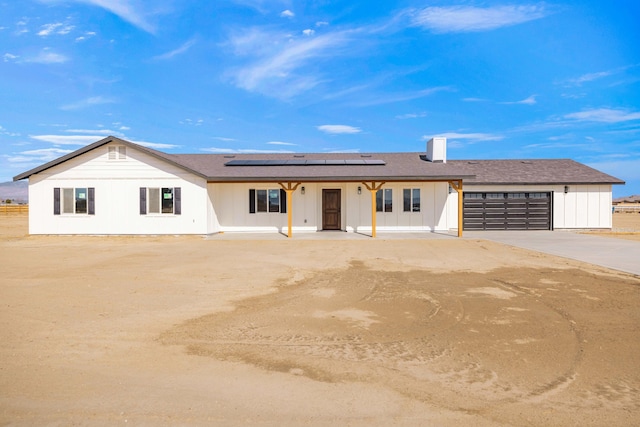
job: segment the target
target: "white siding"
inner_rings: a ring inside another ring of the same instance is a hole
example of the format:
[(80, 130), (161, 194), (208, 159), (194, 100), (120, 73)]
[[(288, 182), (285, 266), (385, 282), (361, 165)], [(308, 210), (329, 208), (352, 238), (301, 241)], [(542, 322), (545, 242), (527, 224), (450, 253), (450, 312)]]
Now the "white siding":
[[(466, 184), (463, 191), (476, 192), (552, 192), (552, 211), (553, 228), (558, 229), (587, 229), (612, 228), (612, 200), (611, 185), (568, 185), (568, 193), (564, 193), (565, 185), (554, 185), (548, 186), (542, 185), (520, 186), (516, 185), (504, 186), (493, 186), (471, 185)], [(448, 205), (449, 209), (449, 220), (453, 221), (457, 212), (457, 196), (455, 192), (449, 195)], [(457, 226), (452, 224), (452, 228)]]
[[(204, 234), (208, 232), (208, 221), (206, 181), (203, 179), (148, 155), (128, 147), (125, 159), (108, 159), (109, 144), (98, 148), (33, 176), (29, 177), (29, 225), (31, 234)], [(182, 215), (165, 214), (140, 215), (139, 204), (139, 187), (180, 187), (182, 194)], [(54, 188), (84, 188), (95, 187), (95, 215), (69, 214), (53, 215), (53, 198)]]
[[(385, 184), (384, 188), (391, 188), (393, 195), (393, 212), (376, 212), (376, 223), (378, 231), (447, 231), (447, 193), (448, 185), (444, 183), (431, 183), (415, 182)], [(292, 205), (292, 227), (294, 232), (317, 231), (322, 230), (322, 189), (341, 189), (341, 229), (350, 232), (371, 232), (371, 194), (362, 183), (353, 183), (302, 183), (293, 194)], [(217, 217), (220, 231), (287, 232), (287, 214), (275, 213), (249, 213), (249, 189), (280, 189), (278, 183), (216, 183), (209, 185), (209, 191)], [(419, 188), (421, 192), (421, 212), (403, 212), (403, 188)], [(305, 187), (305, 194), (300, 190)], [(360, 186), (361, 193), (357, 194)]]

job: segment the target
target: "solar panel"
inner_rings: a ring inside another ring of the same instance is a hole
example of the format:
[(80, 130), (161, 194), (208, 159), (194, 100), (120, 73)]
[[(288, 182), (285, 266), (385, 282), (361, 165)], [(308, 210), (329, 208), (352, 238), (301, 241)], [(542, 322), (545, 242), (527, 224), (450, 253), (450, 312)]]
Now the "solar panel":
[(297, 159), (244, 159), (230, 160), (223, 165), (228, 166), (340, 166), (347, 165), (351, 166), (362, 165), (383, 165), (387, 164), (383, 160), (367, 159), (366, 160), (360, 159), (306, 159)]

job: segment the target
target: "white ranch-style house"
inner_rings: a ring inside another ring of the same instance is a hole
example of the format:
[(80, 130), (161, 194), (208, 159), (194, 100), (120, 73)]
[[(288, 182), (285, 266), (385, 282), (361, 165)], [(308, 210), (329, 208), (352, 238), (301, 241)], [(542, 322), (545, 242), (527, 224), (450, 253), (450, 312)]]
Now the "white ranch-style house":
[(581, 228), (612, 228), (612, 185), (625, 182), (587, 166), (568, 159), (540, 160), (446, 160), (446, 138), (433, 138), (427, 144), (426, 151), (410, 153), (240, 154), (168, 154), (110, 136), (15, 177), (13, 181), (29, 179), (29, 234), (99, 235), (160, 234), (210, 234), (222, 232), (278, 232), (287, 234), (323, 231), (339, 231), (363, 233), (375, 237), (377, 231), (454, 232), (461, 236), (463, 230), (496, 229), (547, 230)]

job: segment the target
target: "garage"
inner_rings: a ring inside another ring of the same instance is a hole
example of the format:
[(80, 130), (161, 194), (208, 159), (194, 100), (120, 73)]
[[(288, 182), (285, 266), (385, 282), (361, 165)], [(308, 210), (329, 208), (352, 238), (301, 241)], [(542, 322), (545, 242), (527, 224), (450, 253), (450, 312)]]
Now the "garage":
[(551, 192), (464, 192), (463, 215), (463, 226), (465, 230), (552, 230), (552, 213)]

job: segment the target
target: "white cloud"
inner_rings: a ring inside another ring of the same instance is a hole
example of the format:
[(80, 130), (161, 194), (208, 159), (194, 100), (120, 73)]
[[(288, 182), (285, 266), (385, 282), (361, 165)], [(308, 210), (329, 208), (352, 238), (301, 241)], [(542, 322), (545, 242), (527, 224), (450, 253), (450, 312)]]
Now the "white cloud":
[(109, 135), (116, 136), (120, 136), (124, 135), (121, 132), (108, 129), (100, 129), (96, 130), (84, 129), (69, 129), (65, 132), (72, 133), (98, 134), (109, 136)]
[(204, 120), (202, 119), (193, 120), (188, 118), (180, 121), (178, 122), (181, 124), (196, 126), (201, 126), (204, 122)]
[(329, 23), (325, 21), (319, 21), (315, 23), (315, 25), (316, 27), (320, 27), (329, 25)]
[(158, 60), (165, 60), (170, 59), (187, 51), (196, 43), (195, 37), (186, 42), (176, 49), (160, 55), (153, 57), (153, 59)]
[(321, 80), (314, 73), (297, 71), (308, 65), (314, 65), (324, 57), (333, 57), (340, 52), (336, 50), (348, 40), (347, 33), (341, 32), (332, 33), (312, 38), (294, 39), (288, 34), (269, 32), (253, 29), (237, 37), (231, 39), (230, 43), (233, 47), (237, 55), (250, 57), (248, 62), (243, 66), (230, 70), (227, 74), (235, 83), (239, 87), (248, 91), (254, 91), (281, 98), (289, 98), (316, 86)]
[(533, 105), (537, 103), (536, 99), (536, 95), (532, 95), (527, 98), (523, 100), (519, 101), (511, 102), (504, 102), (501, 104), (516, 104), (529, 105)]
[(221, 137), (212, 137), (212, 139), (213, 139), (226, 142), (236, 141), (237, 140), (233, 138)]
[(54, 23), (52, 24), (46, 24), (42, 26), (42, 30), (40, 30), (37, 34), (37, 35), (42, 36), (48, 36), (52, 33), (59, 27), (63, 25), (62, 23)]
[(266, 143), (266, 144), (271, 145), (292, 146), (297, 146), (298, 144), (291, 143), (278, 141), (271, 141)]
[(116, 102), (112, 99), (99, 96), (92, 97), (70, 104), (64, 105), (60, 107), (63, 110), (76, 110), (86, 108), (97, 105), (107, 104)]
[(75, 41), (77, 42), (86, 40), (96, 35), (96, 32), (92, 32), (85, 32), (83, 36), (76, 37)]
[(311, 29), (306, 29), (301, 32), (306, 36), (313, 36), (311, 35), (315, 34), (315, 30)]
[(30, 138), (40, 141), (47, 142), (51, 143), (55, 145), (86, 145), (97, 141), (104, 138), (104, 135), (29, 135)]
[(362, 132), (360, 128), (346, 125), (321, 125), (316, 128), (323, 132), (330, 134), (354, 134)]
[(406, 101), (425, 97), (441, 91), (453, 91), (454, 88), (447, 86), (429, 88), (418, 91), (396, 94), (378, 94), (374, 97), (371, 97), (367, 100), (360, 101), (355, 105), (362, 106), (372, 106)]
[(145, 141), (141, 141), (130, 139), (128, 139), (129, 141), (142, 146), (149, 148), (161, 150), (164, 149), (171, 149), (180, 147), (180, 145), (173, 144), (159, 143), (149, 142)]
[(287, 10), (282, 11), (280, 14), (281, 17), (292, 18), (296, 15), (292, 12), (293, 11), (287, 9)]
[(70, 150), (57, 148), (48, 148), (46, 149), (40, 149), (24, 151), (12, 156), (7, 156), (7, 160), (11, 163), (24, 164), (41, 164), (46, 163), (74, 151)]
[[(156, 29), (155, 26), (150, 23), (145, 15), (144, 11), (142, 11), (143, 7), (148, 7), (151, 2), (147, 3), (141, 0), (71, 0), (80, 3), (90, 4), (92, 5), (103, 8), (114, 14), (133, 25), (147, 32), (154, 34)], [(57, 1), (58, 0), (40, 0), (49, 3)]]
[(409, 113), (395, 116), (396, 119), (409, 119), (426, 117), (427, 116), (426, 112), (423, 112), (419, 113)]
[(429, 7), (415, 11), (410, 11), (413, 24), (430, 30), (436, 33), (488, 31), (503, 27), (510, 26), (542, 18), (548, 14), (543, 5), (508, 5), (483, 8), (466, 6)]
[[(438, 134), (437, 136), (442, 137), (453, 140), (458, 140), (462, 139), (465, 140), (469, 140), (473, 142), (488, 141), (496, 141), (504, 139), (504, 136), (484, 133), (462, 133), (451, 132), (447, 133)], [(423, 136), (423, 140), (428, 140), (432, 138), (432, 136)]]
[(580, 121), (600, 122), (607, 123), (616, 123), (628, 121), (640, 120), (640, 112), (632, 112), (622, 109), (614, 109), (602, 108), (600, 109), (594, 109), (568, 114), (564, 116), (565, 118)]
[(59, 64), (67, 62), (69, 58), (61, 54), (56, 53), (49, 51), (46, 49), (36, 56), (26, 59), (26, 62), (44, 64)]
[(19, 58), (19, 56), (8, 53), (5, 53), (3, 56), (3, 61), (5, 62), (9, 62), (18, 58)]

